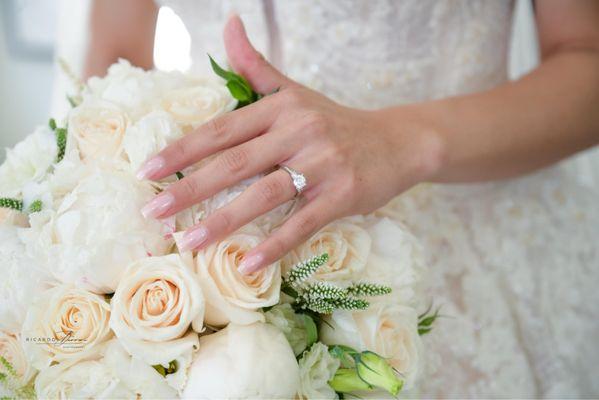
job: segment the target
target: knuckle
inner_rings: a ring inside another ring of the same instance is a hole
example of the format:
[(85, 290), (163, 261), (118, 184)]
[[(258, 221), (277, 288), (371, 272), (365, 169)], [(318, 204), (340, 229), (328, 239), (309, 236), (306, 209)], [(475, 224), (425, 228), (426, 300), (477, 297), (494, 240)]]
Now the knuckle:
[(305, 128), (308, 133), (317, 135), (321, 135), (327, 133), (329, 128), (329, 123), (327, 117), (323, 113), (316, 111), (312, 111), (308, 113), (304, 116), (305, 124)]
[(190, 199), (197, 199), (201, 196), (201, 192), (199, 186), (194, 180), (189, 177), (183, 179), (176, 183), (176, 187), (182, 192), (184, 196)]
[(213, 222), (216, 226), (219, 231), (222, 232), (228, 232), (230, 229), (232, 225), (232, 219), (229, 213), (222, 211), (213, 214), (212, 219), (213, 217)]
[(292, 106), (298, 106), (302, 104), (303, 100), (303, 95), (301, 90), (297, 88), (290, 88), (281, 93), (284, 95), (284, 101), (287, 105)]
[(226, 171), (233, 174), (238, 173), (246, 168), (249, 159), (246, 151), (240, 148), (231, 148), (221, 153), (218, 157), (219, 162), (221, 167)]
[(270, 245), (275, 259), (277, 259), (283, 256), (289, 251), (289, 247), (286, 240), (284, 238), (277, 236), (275, 236), (271, 238)]
[(296, 222), (296, 229), (302, 238), (306, 238), (311, 236), (317, 229), (318, 225), (318, 221), (315, 215), (308, 214), (310, 215), (305, 215), (297, 218), (299, 219)]
[(228, 137), (227, 134), (228, 132), (226, 119), (223, 117), (217, 117), (207, 122), (207, 127), (210, 134), (214, 139), (221, 141), (227, 141)]
[(258, 186), (258, 191), (263, 201), (264, 201), (268, 204), (274, 203), (281, 199), (284, 193), (284, 188), (280, 181), (272, 179), (265, 181)]

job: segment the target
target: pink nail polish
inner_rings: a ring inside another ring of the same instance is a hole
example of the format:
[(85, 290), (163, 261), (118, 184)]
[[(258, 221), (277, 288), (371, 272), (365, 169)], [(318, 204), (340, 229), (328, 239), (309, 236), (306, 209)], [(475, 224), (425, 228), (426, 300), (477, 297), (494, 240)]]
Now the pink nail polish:
[(243, 275), (247, 275), (255, 272), (262, 263), (265, 257), (259, 253), (247, 257), (242, 260), (238, 267), (238, 271)]
[(145, 179), (153, 175), (165, 166), (165, 161), (163, 157), (157, 156), (147, 161), (139, 170), (135, 176), (140, 180)]
[(151, 201), (141, 209), (142, 215), (146, 218), (156, 218), (161, 216), (171, 208), (174, 203), (174, 197), (171, 193), (167, 192), (163, 192)]
[(181, 239), (180, 244), (180, 251), (186, 251), (191, 250), (196, 248), (206, 241), (208, 236), (208, 232), (206, 228), (202, 226), (193, 229), (186, 232)]

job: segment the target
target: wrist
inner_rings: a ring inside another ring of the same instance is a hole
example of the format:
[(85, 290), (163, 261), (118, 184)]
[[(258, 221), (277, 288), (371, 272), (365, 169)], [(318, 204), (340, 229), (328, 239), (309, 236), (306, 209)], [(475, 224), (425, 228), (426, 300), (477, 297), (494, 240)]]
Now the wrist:
[(404, 170), (408, 169), (417, 183), (437, 180), (448, 163), (448, 146), (444, 130), (436, 117), (436, 113), (433, 106), (428, 104), (416, 104), (379, 110), (376, 117), (382, 124), (381, 130), (388, 136), (395, 153), (403, 155), (401, 160), (395, 157), (398, 164), (396, 168)]

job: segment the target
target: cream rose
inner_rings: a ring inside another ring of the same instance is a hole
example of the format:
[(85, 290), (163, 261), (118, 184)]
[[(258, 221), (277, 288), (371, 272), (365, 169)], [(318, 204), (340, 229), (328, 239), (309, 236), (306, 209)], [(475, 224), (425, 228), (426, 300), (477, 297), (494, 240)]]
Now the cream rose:
[(371, 248), (371, 239), (367, 232), (358, 224), (362, 219), (358, 217), (352, 217), (333, 222), (325, 227), (283, 259), (283, 268), (285, 273), (298, 262), (307, 260), (314, 256), (326, 253), (330, 256), (327, 264), (319, 268), (313, 276), (314, 279), (344, 283), (359, 279), (365, 267)]
[(182, 399), (293, 399), (299, 386), (299, 368), (292, 350), (283, 334), (271, 325), (258, 322), (250, 325), (241, 325), (231, 324), (219, 332), (201, 337), (199, 350), (189, 372), (188, 384), (182, 394)]
[(33, 134), (29, 135), (12, 149), (7, 150), (5, 162), (0, 165), (0, 197), (20, 197), (23, 186), (31, 182), (39, 182), (46, 177), (49, 167), (56, 161), (57, 149), (56, 140), (54, 134), (49, 128), (45, 127), (38, 127)]
[(165, 254), (169, 249), (172, 242), (164, 237), (164, 227), (158, 220), (144, 219), (139, 210), (156, 194), (149, 182), (140, 182), (128, 173), (96, 169), (83, 179), (64, 197), (55, 211), (37, 213), (30, 216), (31, 229), (23, 235), (36, 258), (47, 263), (46, 269), (63, 282), (69, 282), (98, 293), (113, 293), (126, 266), (132, 262), (152, 255), (159, 256)]
[(88, 104), (84, 103), (71, 111), (69, 119), (67, 145), (67, 152), (74, 148), (78, 149), (81, 159), (85, 162), (104, 159), (109, 160), (118, 159), (122, 153), (122, 144), (125, 133), (130, 124), (130, 120), (126, 113), (122, 111), (117, 107), (107, 102), (100, 102)]
[(211, 245), (199, 252), (196, 257), (195, 268), (206, 299), (206, 324), (214, 326), (223, 326), (231, 322), (239, 324), (250, 324), (257, 321), (264, 321), (264, 317), (260, 309), (277, 304), (279, 300), (281, 280), (280, 263), (276, 262), (256, 273), (246, 276), (237, 271), (239, 264), (246, 252), (259, 244), (265, 237), (262, 231), (251, 225), (219, 242)]
[(161, 364), (168, 366), (169, 362), (197, 348), (198, 344), (197, 333), (187, 331), (191, 325), (198, 333), (203, 330), (204, 300), (201, 289), (195, 277), (184, 260), (177, 253), (164, 256), (146, 258), (130, 264), (124, 273), (111, 301), (112, 313), (110, 324), (116, 335), (128, 352), (152, 365)]
[(109, 327), (110, 307), (104, 297), (70, 285), (62, 285), (48, 290), (41, 294), (29, 308), (23, 326), (21, 335), (25, 351), (32, 364), (38, 369), (44, 369), (53, 363), (83, 358), (101, 351), (103, 345), (112, 335)]
[(321, 324), (320, 338), (322, 342), (329, 345), (340, 344), (352, 347), (359, 351), (370, 350), (388, 359), (389, 363), (401, 374), (404, 380), (404, 386), (407, 390), (413, 386), (420, 369), (421, 341), (418, 332), (418, 317), (416, 311), (410, 307), (389, 303), (373, 303), (367, 310), (357, 312), (337, 311), (325, 319), (326, 323)]
[(162, 100), (162, 108), (166, 111), (171, 114), (177, 123), (184, 127), (196, 127), (216, 117), (234, 109), (237, 102), (230, 94), (225, 86), (219, 83), (211, 82), (202, 82), (196, 86), (177, 89), (165, 94)]
[(0, 330), (0, 354), (5, 360), (9, 362), (13, 370), (14, 376), (0, 363), (0, 373), (10, 376), (14, 379), (16, 384), (21, 387), (29, 383), (35, 373), (35, 371), (30, 364), (26, 357), (19, 339), (18, 337), (7, 332)]

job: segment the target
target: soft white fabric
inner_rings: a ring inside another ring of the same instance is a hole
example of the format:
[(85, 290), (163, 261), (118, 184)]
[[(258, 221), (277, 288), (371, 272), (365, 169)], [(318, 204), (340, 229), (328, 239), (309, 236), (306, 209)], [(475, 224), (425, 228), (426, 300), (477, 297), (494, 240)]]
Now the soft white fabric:
[[(596, 150), (525, 177), (497, 183), (447, 186), (422, 185), (404, 194), (380, 212), (403, 220), (425, 244), (430, 270), (430, 295), (445, 316), (424, 342), (428, 348), (429, 370), (422, 380), (421, 395), (439, 397), (593, 397), (599, 395), (598, 367), (599, 363), (599, 289), (599, 245), (599, 164)], [(176, 0), (163, 2), (173, 8), (185, 22), (192, 38), (192, 57), (196, 70), (206, 70), (206, 51), (224, 60), (221, 33), (224, 20), (233, 9), (240, 13), (256, 46), (292, 77), (345, 104), (365, 108), (375, 108), (483, 90), (500, 84), (507, 79), (507, 56), (513, 3), (501, 0), (348, 0), (222, 1)]]

